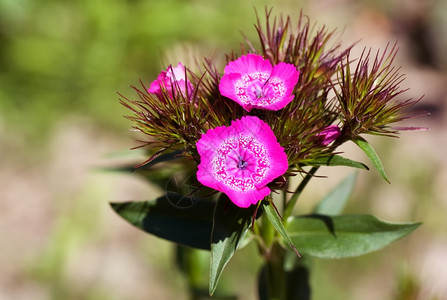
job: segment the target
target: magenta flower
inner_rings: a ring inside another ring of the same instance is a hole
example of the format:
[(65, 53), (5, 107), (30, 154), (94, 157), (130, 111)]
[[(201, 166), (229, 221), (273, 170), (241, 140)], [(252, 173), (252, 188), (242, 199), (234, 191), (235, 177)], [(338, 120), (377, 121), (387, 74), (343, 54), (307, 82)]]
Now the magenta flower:
[(328, 145), (336, 139), (341, 135), (340, 128), (336, 125), (330, 125), (322, 130), (321, 132), (316, 135), (321, 138), (322, 138), (322, 142), (321, 143), (326, 146)]
[(257, 117), (247, 116), (237, 120), (233, 121), (229, 127), (222, 126), (211, 129), (202, 135), (196, 146), (201, 158), (198, 168), (197, 177), (202, 184), (226, 194), (235, 205), (245, 208), (257, 203), (271, 193), (267, 184), (285, 173), (288, 168), (287, 156), (277, 140), (269, 125)]
[(188, 96), (191, 95), (193, 88), (190, 82), (186, 79), (185, 74), (185, 67), (180, 63), (178, 63), (177, 67), (173, 68), (172, 66), (169, 66), (166, 71), (161, 72), (156, 80), (152, 82), (148, 91), (148, 92), (156, 95), (160, 97), (164, 93), (161, 91), (165, 90), (170, 97), (176, 94), (178, 88), (184, 97), (186, 96), (186, 92), (188, 92)]
[(254, 108), (273, 110), (278, 110), (284, 107), (293, 100), (294, 96), (292, 95), (295, 85), (297, 84), (300, 73), (294, 65), (282, 62), (272, 67), (270, 61), (262, 58), (262, 56), (254, 54), (248, 54), (242, 56), (236, 60), (228, 63), (224, 70), (224, 75), (221, 80), (219, 85), (219, 89), (222, 95), (231, 99), (240, 104), (245, 110), (249, 111)]

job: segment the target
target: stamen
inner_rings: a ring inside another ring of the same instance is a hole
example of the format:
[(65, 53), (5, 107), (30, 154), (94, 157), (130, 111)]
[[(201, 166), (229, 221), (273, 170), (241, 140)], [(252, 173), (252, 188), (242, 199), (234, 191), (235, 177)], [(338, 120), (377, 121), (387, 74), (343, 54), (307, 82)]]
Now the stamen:
[(257, 84), (256, 83), (255, 90), (255, 94), (257, 99), (259, 99), (263, 97), (264, 97), (263, 88), (263, 86), (261, 86)]
[(243, 157), (239, 155), (238, 157), (238, 161), (237, 165), (238, 169), (243, 170), (245, 170), (247, 168), (248, 164), (248, 162), (243, 160), (242, 158)]

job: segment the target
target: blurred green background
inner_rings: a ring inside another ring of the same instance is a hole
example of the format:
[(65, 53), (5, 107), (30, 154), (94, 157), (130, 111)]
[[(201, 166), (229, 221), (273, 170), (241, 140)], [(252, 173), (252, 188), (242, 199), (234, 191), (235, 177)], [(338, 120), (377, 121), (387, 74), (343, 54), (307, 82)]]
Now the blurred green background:
[[(240, 31), (254, 39), (255, 7), (262, 16), (266, 4), (274, 7), (274, 14), (287, 13), (296, 21), (301, 9), (317, 24), (339, 29), (344, 46), (359, 41), (355, 53), (359, 53), (364, 47), (383, 48), (388, 41), (399, 41), (400, 51), (396, 60), (407, 77), (402, 87), (409, 87), (408, 97), (418, 98), (425, 94), (417, 109), (429, 111), (432, 115), (410, 120), (405, 124), (430, 127), (431, 131), (402, 133), (401, 139), (369, 138), (382, 157), (392, 184), (388, 185), (374, 172), (361, 172), (357, 189), (346, 212), (372, 214), (389, 221), (424, 221), (424, 225), (413, 234), (382, 251), (358, 258), (335, 261), (316, 261), (312, 280), (315, 299), (447, 299), (447, 233), (445, 185), (447, 181), (447, 166), (444, 156), (447, 149), (446, 115), (447, 85), (447, 3), (443, 1), (394, 0), (390, 1), (319, 0), (307, 1), (166, 0), (162, 1), (118, 0), (57, 1), (53, 0), (0, 0), (0, 153), (2, 160), (0, 172), (0, 299), (187, 299), (186, 283), (176, 271), (173, 260), (174, 253), (169, 243), (138, 231), (113, 214), (107, 201), (143, 200), (155, 198), (161, 192), (132, 176), (98, 171), (98, 167), (110, 166), (118, 162), (143, 159), (137, 150), (128, 155), (126, 150), (136, 145), (134, 133), (128, 131), (131, 125), (123, 116), (129, 113), (119, 104), (116, 92), (131, 96), (129, 85), (137, 85), (139, 80), (149, 84), (166, 65), (206, 56), (222, 59), (223, 53), (238, 50), (242, 39)], [(256, 299), (255, 281), (259, 265), (255, 247), (248, 247), (237, 254), (223, 275), (220, 289), (235, 292), (243, 299)], [(321, 169), (320, 174), (329, 177), (314, 180), (304, 196), (300, 210), (304, 213), (333, 186), (351, 171), (343, 169)], [(347, 156), (367, 162), (366, 158), (352, 146), (346, 145)]]

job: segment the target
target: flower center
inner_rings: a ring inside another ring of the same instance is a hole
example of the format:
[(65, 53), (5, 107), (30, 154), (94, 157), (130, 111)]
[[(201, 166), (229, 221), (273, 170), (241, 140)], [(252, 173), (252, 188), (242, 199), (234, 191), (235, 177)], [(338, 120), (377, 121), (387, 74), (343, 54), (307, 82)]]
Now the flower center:
[(263, 88), (263, 87), (258, 84), (254, 84), (254, 93), (257, 99), (264, 97)]
[(267, 156), (267, 151), (264, 145), (251, 136), (240, 135), (226, 139), (216, 151), (216, 155), (213, 159), (213, 176), (220, 182), (230, 187), (235, 190), (245, 191), (255, 189), (256, 184), (265, 178), (270, 167), (270, 162)]
[(236, 93), (241, 102), (245, 104), (254, 104), (258, 106), (269, 105), (281, 101), (282, 97), (284, 97), (286, 90), (284, 81), (277, 77), (272, 77), (267, 73), (257, 72), (245, 75), (236, 83), (235, 88)]
[(248, 162), (244, 160), (243, 160), (242, 156), (239, 155), (238, 159), (237, 166), (239, 170), (245, 170), (247, 167), (248, 166)]
[(249, 98), (253, 99), (260, 100), (264, 98), (270, 99), (274, 96), (274, 92), (271, 86), (268, 81), (264, 82), (258, 81), (256, 81), (249, 86), (248, 85), (247, 91)]

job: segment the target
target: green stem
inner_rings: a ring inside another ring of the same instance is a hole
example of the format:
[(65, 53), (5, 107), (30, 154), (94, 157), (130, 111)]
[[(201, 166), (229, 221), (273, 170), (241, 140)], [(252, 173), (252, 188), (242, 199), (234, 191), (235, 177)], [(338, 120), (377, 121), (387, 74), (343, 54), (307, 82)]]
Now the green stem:
[(287, 300), (287, 281), (286, 274), (284, 268), (284, 258), (285, 250), (276, 242), (272, 247), (270, 254), (267, 258), (266, 263), (266, 276), (267, 284), (268, 288), (269, 300)]
[(293, 195), (287, 204), (284, 213), (283, 219), (286, 220), (291, 214), (296, 203), (298, 199), (305, 187), (316, 172), (317, 171), (319, 167), (312, 167), (312, 168), (306, 175), (300, 183), (297, 188), (293, 194)]
[(263, 244), (262, 246), (264, 247), (264, 251), (263, 255), (268, 256), (270, 255), (271, 248), (274, 240), (275, 239), (276, 231), (265, 213), (264, 212), (261, 218), (262, 222), (262, 223), (259, 229), (259, 234)]
[(282, 209), (283, 215), (284, 215), (287, 203), (287, 194), (289, 193), (287, 193), (289, 186), (289, 180), (286, 180), (285, 185), (285, 187), (282, 193), (283, 198), (282, 201), (283, 202)]
[(298, 258), (295, 253), (282, 247), (279, 243), (275, 243), (272, 248), (271, 255), (266, 258), (266, 262), (264, 268), (264, 275), (263, 279), (260, 283), (263, 287), (260, 299), (279, 300), (287, 300), (292, 299), (309, 300), (311, 299), (310, 278), (310, 273), (312, 262), (311, 260), (304, 258)]

